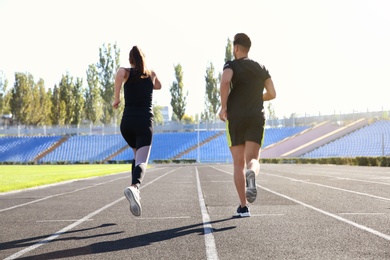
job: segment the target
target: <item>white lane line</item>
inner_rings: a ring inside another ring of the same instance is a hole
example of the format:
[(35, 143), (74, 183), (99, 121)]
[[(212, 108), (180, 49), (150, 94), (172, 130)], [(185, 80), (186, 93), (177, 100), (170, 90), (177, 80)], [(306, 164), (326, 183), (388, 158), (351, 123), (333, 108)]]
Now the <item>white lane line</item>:
[[(390, 179), (390, 177), (374, 177), (376, 178), (371, 178), (377, 180), (383, 180), (381, 179), (385, 180)], [(388, 185), (388, 183), (385, 184)], [(385, 183), (380, 183), (383, 184)]]
[(72, 194), (80, 191), (92, 188), (105, 184), (122, 179), (127, 178), (129, 177), (122, 177), (120, 178), (114, 179), (106, 182), (100, 183), (93, 185), (85, 187), (71, 191), (57, 194), (45, 197), (39, 199), (24, 203), (20, 204), (7, 208), (1, 209), (0, 212), (2, 212), (25, 206), (39, 202), (49, 199), (54, 198), (60, 196)]
[(385, 234), (373, 229), (368, 227), (349, 220), (331, 213), (324, 210), (322, 210), (313, 206), (300, 201), (283, 194), (277, 192), (269, 189), (268, 188), (258, 185), (256, 185), (262, 189), (279, 196), (294, 202), (303, 206), (311, 209), (328, 216), (336, 219), (345, 223), (353, 226), (358, 228), (362, 230), (378, 236), (387, 240), (390, 241), (390, 235)]
[[(45, 197), (39, 199), (9, 207), (8, 208), (0, 209), (0, 213), (6, 211), (25, 206), (35, 203), (39, 202), (56, 197), (66, 195), (72, 194), (80, 191), (96, 187), (102, 185), (119, 180), (128, 178), (128, 176), (125, 176), (108, 181), (100, 183), (78, 189), (71, 191), (57, 194)], [(47, 185), (44, 187), (50, 187), (52, 186), (65, 184), (77, 181), (86, 180), (94, 178), (100, 178), (98, 177), (91, 177), (93, 178), (83, 179), (74, 180), (67, 182), (63, 182), (55, 184)], [(19, 191), (17, 192), (23, 192), (23, 190)], [(104, 176), (99, 176), (102, 177), (106, 177)], [(128, 172), (124, 172), (122, 173), (126, 173)], [(39, 187), (40, 189), (43, 187)], [(27, 189), (30, 190), (32, 189)]]
[(108, 204), (101, 208), (80, 219), (77, 221), (58, 231), (50, 236), (46, 238), (41, 240), (35, 244), (24, 249), (4, 259), (5, 260), (17, 259), (19, 257), (29, 252), (34, 250), (39, 247), (55, 239), (61, 235), (81, 224), (96, 215), (108, 208), (114, 205), (120, 201), (124, 199), (125, 198), (121, 198), (117, 200), (109, 204)]
[(206, 256), (208, 260), (219, 260), (216, 248), (215, 241), (214, 237), (212, 233), (212, 226), (210, 222), (210, 217), (207, 211), (203, 195), (201, 188), (198, 170), (196, 166), (195, 168), (196, 172), (197, 186), (198, 193), (199, 203), (201, 210), (203, 222), (204, 234), (205, 243), (206, 251)]
[(336, 179), (341, 180), (354, 181), (367, 183), (371, 183), (375, 184), (384, 185), (390, 186), (390, 183), (386, 183), (373, 181), (365, 180), (357, 179), (342, 177), (335, 177)]
[[(390, 235), (385, 234), (373, 229), (368, 227), (349, 220), (331, 213), (300, 201), (283, 194), (277, 192), (257, 184), (256, 186), (262, 189), (279, 196), (294, 202), (305, 207), (306, 207), (323, 214), (327, 216), (331, 217), (345, 223), (353, 226), (362, 230), (370, 233), (385, 239), (386, 240), (390, 241)], [(231, 175), (234, 175), (230, 172), (229, 172), (216, 168), (214, 168), (220, 171), (225, 172)]]
[(390, 201), (390, 198), (380, 197), (382, 196), (377, 196), (370, 194), (364, 193), (346, 189), (339, 188), (331, 186), (321, 184), (312, 182), (304, 181), (306, 180), (301, 180), (283, 176), (276, 175), (274, 174), (264, 173), (264, 175), (274, 176), (275, 177), (287, 179), (291, 181), (304, 183), (307, 184), (323, 187), (327, 188), (355, 194), (383, 200), (388, 201)]
[[(35, 244), (28, 247), (4, 259), (5, 260), (9, 260), (16, 259), (25, 254), (36, 249), (37, 248), (55, 239), (61, 235), (90, 219), (94, 216), (111, 207), (112, 206), (125, 199), (125, 197), (122, 197), (108, 204), (97, 210), (82, 218), (62, 229), (58, 231), (46, 238), (39, 241)], [(144, 188), (158, 180), (171, 173), (181, 168), (177, 168), (166, 173), (153, 180), (152, 181), (141, 186), (140, 190)]]
[(339, 213), (337, 214), (344, 215), (384, 215), (387, 213), (372, 213), (356, 212), (357, 213), (352, 212), (348, 213), (349, 212), (345, 212), (343, 213)]
[[(336, 173), (334, 172), (329, 172), (329, 170), (325, 171), (321, 170), (316, 172), (314, 176), (327, 177), (331, 177), (339, 179), (346, 179), (363, 182), (372, 183), (383, 185), (390, 185), (390, 183), (382, 182), (375, 182), (368, 180), (357, 179), (353, 178), (341, 177), (337, 177)], [(304, 171), (306, 172), (294, 172), (294, 174), (305, 176), (309, 176), (307, 177), (313, 176), (312, 172)], [(373, 180), (379, 180), (384, 179), (382, 180), (390, 179), (390, 177), (386, 177), (380, 176), (382, 177), (368, 176)], [(351, 171), (343, 171), (343, 173), (351, 173), (357, 175), (364, 176), (362, 177), (367, 177), (367, 174), (355, 173), (357, 172)], [(278, 172), (283, 173), (291, 173), (291, 170), (285, 170), (277, 169)], [(330, 164), (329, 167), (333, 167)], [(269, 170), (268, 168), (267, 171)]]

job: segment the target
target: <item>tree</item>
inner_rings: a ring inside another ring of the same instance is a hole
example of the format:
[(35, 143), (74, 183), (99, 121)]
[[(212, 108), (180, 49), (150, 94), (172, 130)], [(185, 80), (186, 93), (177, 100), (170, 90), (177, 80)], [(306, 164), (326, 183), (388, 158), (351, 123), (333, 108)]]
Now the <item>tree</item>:
[(99, 61), (97, 64), (99, 79), (101, 90), (101, 94), (103, 101), (103, 116), (102, 120), (105, 124), (111, 122), (114, 115), (114, 110), (112, 106), (114, 95), (114, 79), (115, 74), (119, 67), (119, 61), (120, 51), (115, 43), (113, 46), (109, 43), (106, 48), (105, 43), (99, 50)]
[(5, 95), (4, 94), (3, 105), (3, 114), (12, 114), (10, 106), (10, 100), (12, 99), (12, 95), (11, 91), (7, 91)]
[(272, 120), (275, 119), (277, 119), (276, 116), (275, 110), (271, 102), (268, 102), (267, 111), (268, 109), (268, 118)]
[(37, 126), (38, 125), (43, 125), (50, 124), (51, 121), (49, 117), (50, 109), (50, 100), (47, 95), (43, 79), (41, 79), (35, 84), (34, 84), (32, 92), (33, 99), (31, 104), (30, 105), (32, 109), (33, 112), (30, 119), (28, 124), (31, 125)]
[(225, 64), (228, 61), (233, 60), (233, 51), (232, 46), (233, 48), (232, 42), (228, 37), (227, 42), (227, 44), (225, 50)]
[(50, 87), (46, 92), (45, 96), (46, 95), (44, 103), (46, 104), (44, 107), (44, 112), (45, 116), (43, 122), (44, 125), (51, 125), (53, 124), (51, 118), (52, 120), (51, 112), (52, 114), (52, 99), (51, 101), (52, 95), (52, 91)]
[(186, 107), (186, 99), (188, 95), (188, 90), (185, 95), (184, 93), (183, 74), (182, 70), (182, 66), (179, 64), (174, 67), (175, 71), (175, 75), (176, 81), (173, 82), (171, 87), (170, 89), (171, 97), (171, 101), (170, 103), (172, 107), (173, 114), (175, 114), (178, 121), (181, 121), (185, 113)]
[[(74, 93), (74, 88), (73, 77), (71, 77), (68, 73), (65, 75), (63, 75), (59, 85), (59, 93), (60, 107), (60, 111), (65, 108), (65, 113), (64, 124), (69, 126), (72, 122), (74, 118), (75, 112), (75, 104), (76, 102), (73, 95)], [(62, 102), (64, 102), (63, 106)]]
[(268, 112), (268, 119), (272, 122), (277, 119), (276, 115), (275, 110), (271, 102), (268, 102), (267, 110)]
[(211, 62), (210, 65), (206, 70), (206, 74), (205, 78), (206, 84), (206, 101), (205, 116), (208, 117), (213, 120), (215, 119), (217, 113), (220, 106), (219, 98), (220, 96), (218, 84), (219, 83), (219, 79), (214, 76), (215, 72), (215, 68)]
[(11, 92), (12, 97), (10, 101), (10, 106), (11, 112), (18, 123), (23, 124), (28, 124), (30, 120), (32, 112), (35, 113), (30, 105), (33, 101), (33, 95), (32, 91), (34, 83), (33, 77), (30, 73), (25, 73), (15, 72), (15, 79), (14, 86)]
[(185, 124), (194, 124), (195, 122), (195, 120), (193, 116), (188, 116), (190, 115), (185, 114), (182, 119), (183, 120)]
[(82, 122), (83, 116), (84, 104), (85, 102), (83, 96), (83, 89), (82, 84), (83, 86), (83, 80), (80, 78), (76, 78), (76, 81), (74, 85), (73, 92), (73, 97), (75, 101), (74, 108), (74, 116), (71, 123), (74, 125), (78, 125)]
[(100, 121), (103, 115), (103, 107), (101, 94), (100, 89), (98, 74), (96, 66), (92, 64), (91, 66), (90, 64), (86, 73), (87, 75), (87, 83), (88, 87), (85, 92), (85, 113), (86, 119), (90, 120), (94, 124)]
[(155, 124), (160, 125), (163, 123), (163, 117), (161, 111), (162, 107), (156, 104), (154, 104), (153, 107), (154, 120)]
[(66, 107), (64, 102), (61, 103), (60, 94), (60, 89), (59, 89), (56, 84), (53, 89), (53, 92), (51, 98), (52, 107), (51, 108), (51, 117), (50, 115), (51, 120), (54, 125), (64, 125), (66, 112)]
[(0, 115), (3, 115), (5, 111), (5, 99), (8, 82), (8, 81), (5, 77), (4, 73), (1, 70), (0, 72)]

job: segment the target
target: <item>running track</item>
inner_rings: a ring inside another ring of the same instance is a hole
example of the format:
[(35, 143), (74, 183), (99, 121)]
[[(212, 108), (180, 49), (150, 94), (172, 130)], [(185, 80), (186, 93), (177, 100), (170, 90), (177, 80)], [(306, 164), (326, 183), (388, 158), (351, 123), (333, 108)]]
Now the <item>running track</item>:
[(390, 168), (313, 165), (281, 165), (263, 164), (261, 173), (256, 180), (259, 192), (258, 199), (251, 206), (251, 218), (231, 219), (232, 215), (238, 205), (237, 197), (232, 180), (232, 165), (225, 164), (205, 165), (196, 165), (155, 166), (147, 171), (141, 190), (143, 214), (138, 218), (131, 215), (128, 204), (122, 193), (130, 179), (129, 173), (121, 173), (109, 176), (76, 181), (29, 190), (0, 195), (0, 218), (1, 224), (0, 241), (0, 259), (207, 259), (390, 259)]

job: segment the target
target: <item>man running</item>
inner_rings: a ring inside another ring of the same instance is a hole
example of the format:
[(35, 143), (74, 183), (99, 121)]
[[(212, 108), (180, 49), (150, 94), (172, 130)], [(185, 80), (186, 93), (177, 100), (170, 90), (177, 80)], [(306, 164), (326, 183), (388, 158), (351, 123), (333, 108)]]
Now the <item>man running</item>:
[(276, 92), (270, 75), (267, 69), (258, 63), (248, 58), (248, 54), (251, 46), (251, 40), (245, 33), (239, 33), (235, 35), (233, 43), (233, 53), (235, 60), (226, 62), (224, 66), (220, 86), (221, 109), (219, 115), (220, 119), (226, 122), (228, 144), (233, 158), (234, 170), (234, 183), (241, 203), (233, 217), (249, 217), (250, 215), (248, 203), (253, 203), (257, 196), (257, 192), (255, 178), (258, 174), (260, 169), (259, 158), (260, 160), (260, 149), (263, 141), (265, 120), (263, 102), (271, 100), (276, 97)]

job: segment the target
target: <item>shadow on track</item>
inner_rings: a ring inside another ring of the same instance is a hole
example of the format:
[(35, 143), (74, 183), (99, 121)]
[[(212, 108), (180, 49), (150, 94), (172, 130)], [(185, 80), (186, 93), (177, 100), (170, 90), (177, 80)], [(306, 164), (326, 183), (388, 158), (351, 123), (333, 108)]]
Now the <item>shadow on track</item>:
[[(27, 247), (31, 246), (48, 237), (52, 235), (52, 234), (48, 235), (45, 235), (34, 237), (27, 238), (19, 240), (11, 241), (3, 243), (0, 243), (0, 249), (3, 250), (15, 248)], [(61, 238), (55, 239), (55, 241), (77, 240), (92, 238), (102, 236), (114, 235), (119, 234), (124, 232), (122, 230), (121, 232), (105, 233), (107, 234), (95, 235), (86, 237), (82, 237), (82, 238), (74, 236), (75, 237)], [(77, 233), (90, 230), (107, 227), (117, 225), (112, 223), (107, 223), (96, 227), (77, 230), (74, 230), (63, 233), (64, 234), (70, 234)]]
[[(188, 235), (188, 234), (199, 233), (199, 235), (204, 235), (203, 223), (196, 224), (181, 227), (165, 230), (158, 231), (131, 237), (110, 241), (99, 242), (86, 246), (62, 250), (28, 257), (18, 258), (19, 259), (55, 259), (75, 257), (85, 255), (89, 255), (126, 250), (146, 246), (151, 244)], [(234, 229), (236, 226), (231, 226), (219, 229), (213, 229), (213, 233)], [(230, 220), (233, 218), (229, 218), (209, 222), (211, 224)], [(83, 239), (82, 237), (77, 239)], [(67, 232), (63, 234), (69, 233)]]

